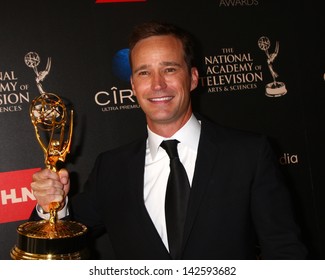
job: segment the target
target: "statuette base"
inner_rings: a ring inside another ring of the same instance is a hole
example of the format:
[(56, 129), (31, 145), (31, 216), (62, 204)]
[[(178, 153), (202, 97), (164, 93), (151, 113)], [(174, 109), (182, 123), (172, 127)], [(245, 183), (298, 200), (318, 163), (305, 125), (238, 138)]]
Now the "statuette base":
[(86, 238), (87, 228), (83, 225), (74, 221), (69, 221), (59, 220), (52, 224), (47, 220), (37, 221), (38, 222), (33, 221), (24, 223), (17, 228), (18, 236), (17, 244), (10, 252), (12, 259), (19, 260), (73, 260), (81, 259), (85, 257), (84, 251)]

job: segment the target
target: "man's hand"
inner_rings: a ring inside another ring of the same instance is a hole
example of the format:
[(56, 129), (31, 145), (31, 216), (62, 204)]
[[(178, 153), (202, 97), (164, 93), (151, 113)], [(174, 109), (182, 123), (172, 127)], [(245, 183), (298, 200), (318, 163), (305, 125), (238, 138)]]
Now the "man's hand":
[(70, 180), (68, 171), (66, 169), (62, 169), (57, 173), (52, 171), (48, 169), (44, 169), (40, 171), (33, 174), (32, 179), (31, 188), (39, 206), (41, 206), (44, 212), (49, 212), (49, 206), (51, 202), (61, 202), (61, 208), (64, 206), (65, 200), (70, 188)]

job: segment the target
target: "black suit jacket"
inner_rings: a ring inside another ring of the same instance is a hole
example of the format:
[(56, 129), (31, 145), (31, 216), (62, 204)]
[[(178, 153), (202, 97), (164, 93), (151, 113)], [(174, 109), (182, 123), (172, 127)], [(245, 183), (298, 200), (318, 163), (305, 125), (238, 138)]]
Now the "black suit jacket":
[[(300, 232), (294, 220), (294, 215), (289, 194), (279, 170), (277, 161), (266, 138), (262, 136), (216, 125), (206, 120), (202, 120), (202, 127), (194, 176), (190, 197), (188, 214), (185, 227), (185, 240), (183, 248), (183, 259), (257, 259), (257, 248), (260, 248), (262, 259), (306, 259), (306, 250), (300, 239)], [(144, 172), (146, 141), (146, 137), (133, 143), (101, 154), (97, 159), (84, 191), (73, 198), (71, 204), (71, 210), (74, 219), (86, 224), (90, 229), (104, 228), (108, 234), (117, 259), (171, 259), (151, 220), (144, 204), (143, 193)]]

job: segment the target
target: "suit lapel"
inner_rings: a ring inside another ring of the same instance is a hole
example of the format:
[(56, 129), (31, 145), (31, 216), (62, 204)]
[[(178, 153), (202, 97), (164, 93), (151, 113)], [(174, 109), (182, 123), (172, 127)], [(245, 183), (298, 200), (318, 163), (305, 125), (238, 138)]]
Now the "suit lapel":
[(215, 130), (206, 122), (202, 121), (201, 128), (201, 133), (198, 150), (196, 163), (189, 203), (186, 224), (185, 223), (184, 243), (185, 245), (189, 236), (199, 208), (203, 197), (211, 183), (212, 178), (216, 178), (215, 173), (217, 169), (218, 164), (220, 163), (219, 159), (220, 151), (220, 145), (218, 144), (218, 140), (215, 135)]
[(137, 206), (137, 210), (139, 213), (140, 221), (144, 229), (146, 235), (146, 240), (150, 242), (154, 248), (167, 256), (170, 255), (169, 254), (162, 241), (155, 227), (145, 206), (144, 201), (143, 195), (144, 177), (145, 155), (146, 151), (146, 139), (136, 144), (132, 152), (136, 155), (134, 157), (130, 157), (129, 165), (129, 169), (131, 173), (129, 177), (130, 179), (129, 185), (133, 186), (132, 191), (136, 201)]

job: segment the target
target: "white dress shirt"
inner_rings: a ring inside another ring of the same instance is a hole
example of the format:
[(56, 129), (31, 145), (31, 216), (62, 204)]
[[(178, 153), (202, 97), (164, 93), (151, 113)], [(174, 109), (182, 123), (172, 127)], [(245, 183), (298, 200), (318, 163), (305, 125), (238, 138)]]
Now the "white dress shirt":
[(192, 115), (188, 122), (178, 131), (171, 137), (167, 139), (156, 134), (148, 128), (148, 137), (146, 147), (144, 182), (144, 201), (148, 212), (165, 246), (168, 250), (167, 232), (165, 218), (165, 196), (168, 178), (170, 170), (169, 165), (170, 159), (166, 152), (160, 145), (163, 140), (174, 139), (179, 140), (178, 149), (179, 157), (186, 170), (190, 184), (191, 186), (193, 177), (201, 128), (199, 121)]

